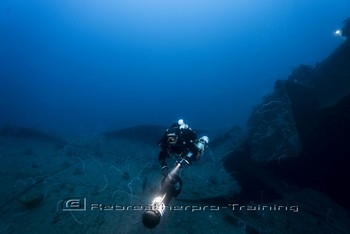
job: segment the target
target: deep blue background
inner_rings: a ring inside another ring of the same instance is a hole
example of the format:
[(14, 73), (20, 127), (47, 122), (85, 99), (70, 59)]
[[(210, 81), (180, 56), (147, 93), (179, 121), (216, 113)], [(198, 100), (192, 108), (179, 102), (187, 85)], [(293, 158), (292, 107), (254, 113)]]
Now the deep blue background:
[(181, 117), (194, 128), (224, 128), (236, 124), (244, 126), (253, 105), (258, 103), (264, 95), (271, 91), (275, 79), (286, 79), (293, 69), (302, 63), (312, 65), (322, 60), (344, 40), (332, 34), (338, 28), (342, 26), (342, 21), (350, 15), (350, 0), (309, 1), (295, 0), (195, 0), (94, 0), (0, 0), (0, 124), (9, 124), (37, 128), (48, 131), (88, 132), (93, 133), (142, 124), (168, 125)]

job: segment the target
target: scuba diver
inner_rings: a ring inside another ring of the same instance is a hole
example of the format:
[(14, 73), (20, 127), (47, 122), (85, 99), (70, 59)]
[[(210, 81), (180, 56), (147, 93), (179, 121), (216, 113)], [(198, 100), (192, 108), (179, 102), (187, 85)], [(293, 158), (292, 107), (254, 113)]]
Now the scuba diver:
[(172, 124), (165, 132), (159, 143), (161, 150), (159, 154), (159, 162), (162, 170), (162, 174), (166, 177), (169, 173), (169, 167), (167, 166), (166, 159), (172, 155), (177, 155), (185, 165), (193, 162), (199, 160), (204, 152), (204, 149), (208, 146), (209, 140), (208, 136), (204, 136), (197, 140), (197, 135), (188, 125), (184, 123), (183, 119), (179, 119), (177, 123)]
[[(188, 165), (193, 161), (199, 160), (204, 152), (205, 149), (208, 145), (209, 139), (206, 135), (197, 140), (197, 134), (181, 119), (176, 123), (172, 124), (165, 132), (159, 143), (161, 150), (159, 154), (159, 162), (162, 168), (163, 178), (161, 182), (161, 189), (157, 195), (152, 201), (150, 207), (146, 209), (142, 216), (142, 221), (145, 226), (146, 227), (151, 229), (156, 227), (159, 223), (165, 211), (165, 207), (168, 206), (172, 199), (177, 197), (181, 193), (182, 187), (182, 181), (179, 175), (179, 172), (182, 167)], [(165, 159), (171, 156), (176, 156), (178, 160), (176, 162), (174, 167), (170, 172)]]

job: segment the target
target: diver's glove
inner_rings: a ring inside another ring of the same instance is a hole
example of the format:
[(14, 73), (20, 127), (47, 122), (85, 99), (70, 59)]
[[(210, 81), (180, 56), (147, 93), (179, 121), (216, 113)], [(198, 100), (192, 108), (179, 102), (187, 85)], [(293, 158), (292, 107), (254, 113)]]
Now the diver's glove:
[(165, 166), (162, 167), (161, 172), (162, 170), (162, 174), (165, 178), (169, 173), (169, 167), (165, 165)]
[(176, 162), (178, 163), (183, 167), (189, 165), (190, 163), (190, 161), (189, 160), (185, 158), (181, 158), (180, 161)]
[(182, 166), (186, 166), (190, 164), (192, 160), (193, 153), (190, 151), (184, 156), (182, 156), (179, 162), (181, 165)]

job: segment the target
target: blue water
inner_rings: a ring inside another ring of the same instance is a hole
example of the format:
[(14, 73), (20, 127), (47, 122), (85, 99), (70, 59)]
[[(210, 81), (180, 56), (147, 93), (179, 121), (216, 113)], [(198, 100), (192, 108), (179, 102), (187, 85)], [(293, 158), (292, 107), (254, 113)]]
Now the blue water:
[(102, 0), (98, 1), (66, 0), (15, 0), (0, 0), (0, 124), (37, 128), (47, 131), (87, 132), (94, 133), (142, 124), (167, 125), (182, 117), (194, 128), (211, 129), (237, 125), (244, 126), (253, 106), (260, 102), (262, 96), (270, 92), (276, 79), (285, 79), (300, 64), (313, 65), (322, 60), (344, 40), (332, 33), (342, 25), (342, 21), (349, 16), (350, 0), (301, 1), (291, 0), (280, 1), (276, 0), (218, 0), (214, 1), (200, 0), (194, 1), (186, 0)]

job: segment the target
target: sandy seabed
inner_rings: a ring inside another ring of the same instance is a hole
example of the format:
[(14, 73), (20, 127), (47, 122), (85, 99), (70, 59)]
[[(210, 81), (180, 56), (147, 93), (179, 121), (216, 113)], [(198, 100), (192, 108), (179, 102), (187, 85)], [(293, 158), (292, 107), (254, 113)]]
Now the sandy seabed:
[[(339, 219), (336, 205), (330, 204), (328, 200), (315, 192), (306, 190), (294, 195), (292, 201), (284, 200), (277, 204), (250, 204), (249, 207), (236, 202), (218, 203), (202, 202), (208, 198), (213, 198), (235, 193), (239, 191), (239, 184), (223, 169), (222, 159), (231, 146), (223, 143), (222, 147), (208, 148), (201, 160), (181, 170), (181, 176), (183, 183), (182, 193), (167, 208), (158, 226), (153, 229), (146, 229), (141, 220), (144, 210), (148, 208), (153, 198), (158, 194), (162, 177), (157, 159), (159, 150), (156, 144), (152, 145), (126, 138), (111, 138), (103, 136), (61, 136), (58, 141), (32, 138), (0, 137), (0, 163), (2, 204), (1, 206), (0, 233), (150, 233), (287, 233), (346, 233), (346, 220)], [(286, 210), (273, 208), (279, 206), (295, 208)], [(175, 161), (169, 159), (169, 165)], [(270, 207), (263, 210), (262, 206)]]

